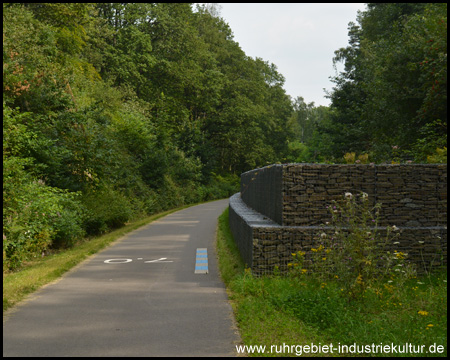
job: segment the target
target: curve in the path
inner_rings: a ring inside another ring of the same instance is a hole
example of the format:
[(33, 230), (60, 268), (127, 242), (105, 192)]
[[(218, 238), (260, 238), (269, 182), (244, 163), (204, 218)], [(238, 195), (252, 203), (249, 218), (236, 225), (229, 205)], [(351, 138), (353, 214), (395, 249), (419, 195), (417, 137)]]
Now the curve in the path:
[[(232, 319), (232, 310), (229, 304), (224, 286), (218, 275), (214, 244), (217, 219), (228, 204), (228, 200), (221, 200), (192, 207), (173, 213), (129, 234), (67, 274), (58, 282), (41, 289), (4, 319), (3, 328), (3, 356), (208, 356), (235, 355), (235, 346), (240, 340)], [(198, 248), (208, 250), (208, 273), (195, 273), (196, 255)]]

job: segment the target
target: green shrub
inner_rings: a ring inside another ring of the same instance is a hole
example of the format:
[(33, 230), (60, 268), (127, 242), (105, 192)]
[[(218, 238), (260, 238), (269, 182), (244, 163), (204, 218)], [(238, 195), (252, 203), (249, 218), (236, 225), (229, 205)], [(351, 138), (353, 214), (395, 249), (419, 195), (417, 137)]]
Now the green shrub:
[(443, 148), (436, 148), (436, 150), (434, 154), (430, 155), (427, 156), (427, 162), (430, 163), (447, 163), (447, 147), (444, 146)]
[(313, 157), (311, 149), (305, 144), (301, 142), (297, 141), (293, 141), (288, 143), (289, 154), (287, 157), (287, 161), (291, 162), (295, 162), (299, 163), (304, 162), (311, 162), (313, 159)]
[(238, 175), (232, 174), (227, 175), (223, 176), (212, 173), (211, 177), (209, 181), (206, 185), (197, 185), (196, 191), (197, 193), (198, 201), (205, 201), (217, 199), (221, 199), (229, 197), (239, 191), (240, 187), (240, 179)]
[(300, 251), (293, 254), (293, 261), (290, 265), (291, 273), (294, 277), (311, 276), (319, 281), (325, 282), (331, 280), (339, 283), (345, 294), (352, 298), (363, 296), (367, 288), (373, 287), (382, 280), (388, 278), (392, 281), (394, 276), (398, 284), (415, 275), (414, 266), (406, 263), (406, 254), (395, 251), (391, 254), (386, 246), (395, 244), (395, 239), (399, 236), (398, 229), (395, 225), (386, 227), (386, 232), (382, 235), (378, 226), (381, 204), (377, 204), (370, 209), (368, 195), (364, 193), (357, 197), (347, 192), (342, 199), (327, 207), (333, 220), (317, 236), (319, 243), (312, 249), (308, 260), (310, 265), (307, 269), (305, 265), (305, 252)]
[(83, 220), (85, 216), (85, 209), (77, 198), (76, 202), (71, 199), (65, 199), (61, 203), (62, 206), (61, 211), (58, 211), (56, 216), (53, 221), (53, 225), (55, 229), (55, 235), (52, 243), (52, 247), (57, 248), (63, 247), (66, 248), (73, 246), (78, 239), (82, 238), (85, 234), (83, 227)]
[(82, 201), (87, 210), (87, 215), (84, 225), (86, 232), (90, 235), (94, 235), (104, 233), (110, 229), (117, 228), (124, 225), (133, 215), (131, 202), (123, 194), (118, 191), (113, 189), (109, 186), (104, 186), (104, 187), (92, 190), (88, 193), (83, 195)]
[(3, 176), (4, 180), (3, 187), (4, 200), (3, 207), (3, 258), (6, 268), (14, 269), (20, 266), (23, 261), (39, 256), (51, 246), (70, 245), (84, 234), (81, 226), (83, 209), (77, 198), (78, 194), (47, 186), (43, 180), (36, 179), (25, 171), (24, 167), (31, 164), (31, 160), (12, 157), (4, 158)]

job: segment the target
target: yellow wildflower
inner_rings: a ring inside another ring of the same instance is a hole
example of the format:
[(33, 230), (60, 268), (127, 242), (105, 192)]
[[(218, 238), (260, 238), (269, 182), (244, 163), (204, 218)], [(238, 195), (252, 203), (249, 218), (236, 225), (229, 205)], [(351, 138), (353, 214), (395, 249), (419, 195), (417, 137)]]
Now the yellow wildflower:
[(418, 311), (418, 314), (423, 316), (427, 316), (428, 314), (428, 312), (426, 311)]

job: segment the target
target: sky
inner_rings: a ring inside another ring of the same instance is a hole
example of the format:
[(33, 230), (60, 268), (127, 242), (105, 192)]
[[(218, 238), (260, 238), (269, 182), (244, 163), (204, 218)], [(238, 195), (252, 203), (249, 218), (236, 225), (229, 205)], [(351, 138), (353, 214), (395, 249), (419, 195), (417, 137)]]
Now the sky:
[(319, 3), (219, 3), (220, 16), (228, 23), (234, 35), (234, 39), (245, 53), (252, 58), (259, 57), (276, 65), (279, 73), (283, 75), (285, 79), (284, 90), (294, 99), (298, 96), (302, 96), (307, 103), (314, 102), (316, 106), (322, 105), (328, 106), (330, 102), (325, 96), (324, 88), (330, 92), (334, 84), (328, 79), (336, 74), (333, 65), (334, 50), (348, 46), (348, 23), (352, 21), (356, 23), (357, 10), (365, 10), (365, 5), (361, 3), (333, 3), (329, 4)]

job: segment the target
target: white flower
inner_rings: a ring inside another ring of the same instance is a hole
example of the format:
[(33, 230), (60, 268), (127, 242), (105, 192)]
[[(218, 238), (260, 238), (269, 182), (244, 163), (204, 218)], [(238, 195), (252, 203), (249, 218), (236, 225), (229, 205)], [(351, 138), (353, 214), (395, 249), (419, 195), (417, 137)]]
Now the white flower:
[(399, 231), (400, 229), (395, 225), (393, 225), (392, 228), (393, 231)]
[(348, 199), (352, 199), (353, 196), (352, 193), (348, 192), (345, 193), (345, 198)]
[(321, 233), (320, 237), (321, 235), (321, 238), (326, 238), (327, 234), (326, 236), (326, 233)]
[(362, 192), (361, 197), (362, 200), (368, 200), (368, 194), (364, 192)]
[(392, 243), (395, 245), (396, 245), (401, 243), (397, 241), (397, 242)]

